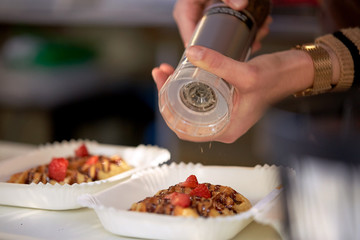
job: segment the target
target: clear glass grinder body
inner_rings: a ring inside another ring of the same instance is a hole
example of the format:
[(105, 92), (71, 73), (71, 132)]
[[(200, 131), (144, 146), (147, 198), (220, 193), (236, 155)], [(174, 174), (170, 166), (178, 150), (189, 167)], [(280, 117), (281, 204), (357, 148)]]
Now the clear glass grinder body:
[[(173, 130), (199, 139), (212, 136), (221, 131), (229, 123), (232, 107), (233, 87), (217, 76), (193, 65), (188, 60), (184, 54), (181, 60), (174, 72), (167, 80), (159, 93), (159, 109), (168, 126)], [(217, 51), (224, 55), (240, 61), (245, 61), (249, 54), (258, 28), (264, 21), (269, 12), (270, 4), (268, 0), (254, 0), (249, 2), (248, 7), (242, 11), (236, 11), (217, 1), (206, 10), (195, 31), (189, 45), (199, 45), (207, 47)]]

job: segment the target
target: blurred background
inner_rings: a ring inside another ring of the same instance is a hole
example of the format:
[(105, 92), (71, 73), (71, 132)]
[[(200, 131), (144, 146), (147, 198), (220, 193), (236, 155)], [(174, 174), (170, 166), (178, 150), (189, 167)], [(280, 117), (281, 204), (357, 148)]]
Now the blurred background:
[[(185, 50), (171, 13), (176, 0), (0, 0), (0, 160), (12, 155), (21, 154), (20, 149), (25, 152), (40, 144), (73, 139), (88, 139), (107, 144), (135, 146), (141, 144), (151, 144), (170, 149), (172, 162), (200, 162), (209, 165), (227, 165), (252, 166), (265, 163), (291, 166), (296, 170), (297, 180), (283, 174), (283, 183), (286, 194), (284, 208), (287, 220), (285, 226), (291, 239), (360, 239), (360, 190), (359, 164), (360, 154), (360, 95), (356, 92), (323, 95), (301, 99), (289, 98), (274, 106), (255, 126), (233, 144), (224, 144), (215, 142), (193, 143), (179, 140), (166, 125), (159, 112), (155, 85), (151, 76), (151, 70), (163, 62), (176, 66)], [(343, 25), (335, 25), (335, 17), (322, 15), (316, 0), (273, 0), (272, 16), (273, 22), (270, 27), (270, 33), (263, 41), (262, 49), (252, 56), (289, 49), (298, 44), (312, 42), (317, 37), (355, 20), (359, 21), (358, 7), (351, 16), (347, 8), (353, 7), (338, 1), (327, 1), (335, 4), (335, 14)], [(13, 148), (15, 143), (22, 148)], [(346, 15), (337, 15), (339, 11)], [(337, 7), (345, 9), (337, 11)]]
[[(154, 144), (170, 149), (173, 161), (198, 162), (206, 164), (251, 166), (267, 162), (266, 154), (262, 153), (257, 138), (261, 121), (239, 140), (232, 144), (223, 144), (214, 142), (192, 143), (179, 140), (168, 128), (159, 113), (157, 102), (157, 91), (151, 75), (151, 69), (163, 62), (176, 66), (184, 50), (172, 13), (175, 0), (31, 0), (1, 0), (0, 5), (0, 141), (34, 145), (50, 142), (82, 138), (94, 140), (103, 143), (122, 145)], [(309, 42), (321, 34), (318, 6), (311, 0), (275, 0), (273, 4), (272, 14), (273, 20), (270, 33), (263, 41), (263, 47), (257, 54), (289, 49), (297, 44)]]

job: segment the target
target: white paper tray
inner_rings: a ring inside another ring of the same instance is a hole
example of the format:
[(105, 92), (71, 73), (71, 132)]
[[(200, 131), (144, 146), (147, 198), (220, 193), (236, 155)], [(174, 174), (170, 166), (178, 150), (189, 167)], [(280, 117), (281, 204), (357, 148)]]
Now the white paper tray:
[[(78, 240), (135, 240), (134, 238), (121, 236), (113, 234), (105, 230), (98, 218), (95, 212), (91, 209), (86, 208), (63, 211), (50, 211), (37, 209), (13, 207), (9, 206), (0, 206), (0, 240)], [(273, 228), (253, 221), (231, 240), (283, 240)]]
[[(142, 238), (159, 239), (229, 239), (233, 237), (252, 221), (255, 215), (267, 206), (281, 191), (273, 191), (280, 183), (278, 171), (278, 167), (274, 166), (239, 167), (205, 166), (198, 164), (176, 164), (172, 164), (154, 168), (139, 172), (135, 174), (129, 179), (110, 188), (96, 194), (86, 194), (79, 197), (79, 203), (84, 206), (94, 209), (105, 229), (113, 233), (118, 235)], [(147, 213), (133, 212), (128, 211), (132, 203), (136, 202), (154, 194), (161, 189), (166, 189), (170, 186), (185, 180), (190, 174), (195, 174), (200, 182), (206, 182), (223, 185), (231, 187), (249, 199), (253, 205), (249, 211), (232, 216), (226, 217), (206, 218), (194, 218), (178, 217)]]
[[(0, 204), (6, 205), (35, 208), (54, 210), (60, 210), (80, 208), (81, 207), (77, 202), (78, 196), (87, 193), (95, 193), (111, 186), (127, 178), (138, 171), (164, 163), (170, 159), (170, 154), (168, 150), (154, 146), (150, 146), (140, 145), (136, 147), (120, 146), (102, 144), (92, 141), (74, 140), (74, 141), (49, 144), (42, 146), (28, 154), (6, 160), (0, 161)], [(124, 158), (125, 161), (135, 168), (107, 179), (93, 182), (69, 185), (52, 184), (22, 184), (6, 183), (12, 174), (22, 171), (41, 164), (49, 163), (53, 157), (65, 157), (74, 155), (74, 151), (81, 143), (85, 143), (90, 153), (100, 155), (118, 155)]]

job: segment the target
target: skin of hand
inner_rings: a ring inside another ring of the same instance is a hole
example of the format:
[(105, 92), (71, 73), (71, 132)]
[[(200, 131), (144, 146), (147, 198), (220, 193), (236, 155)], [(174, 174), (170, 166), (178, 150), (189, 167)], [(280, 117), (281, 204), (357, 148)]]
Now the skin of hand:
[[(296, 92), (301, 91), (312, 85), (314, 73), (312, 59), (308, 54), (302, 51), (292, 50), (261, 55), (252, 59), (246, 63), (237, 61), (210, 49), (200, 46), (192, 46), (186, 49), (186, 55), (191, 63), (220, 77), (229, 83), (234, 86), (233, 107), (229, 124), (219, 133), (213, 136), (201, 138), (196, 138), (174, 131), (180, 139), (196, 142), (217, 141), (225, 143), (232, 143), (249, 130), (263, 115), (268, 107), (272, 104)], [(173, 73), (174, 68), (167, 64), (162, 64), (157, 68), (153, 69), (152, 74), (157, 86), (159, 91), (167, 79)]]
[[(215, 141), (227, 143), (232, 143), (245, 133), (261, 118), (268, 107), (272, 104), (292, 94), (312, 86), (314, 74), (312, 59), (308, 54), (302, 51), (295, 50), (291, 50), (258, 56), (245, 63), (237, 61), (205, 47), (197, 46), (191, 46), (186, 49), (186, 56), (194, 65), (202, 68), (222, 78), (226, 81), (234, 86), (233, 107), (230, 122), (221, 132), (213, 136), (201, 138), (195, 138), (181, 133), (174, 130), (177, 135), (180, 139), (196, 142)], [(178, 0), (175, 6), (173, 14), (176, 21), (185, 46), (190, 40), (198, 22), (202, 16), (204, 10), (208, 4), (210, 0)], [(174, 72), (174, 68), (168, 64), (164, 63), (153, 69), (152, 74), (159, 91), (170, 75)], [(261, 47), (260, 41), (268, 34), (269, 29), (268, 27), (272, 20), (270, 15), (258, 32), (252, 48), (253, 53)], [(335, 52), (329, 51), (333, 64), (333, 84), (336, 84), (340, 73), (338, 61), (334, 53)], [(240, 10), (246, 7), (248, 0), (223, 0), (227, 5), (236, 10)]]

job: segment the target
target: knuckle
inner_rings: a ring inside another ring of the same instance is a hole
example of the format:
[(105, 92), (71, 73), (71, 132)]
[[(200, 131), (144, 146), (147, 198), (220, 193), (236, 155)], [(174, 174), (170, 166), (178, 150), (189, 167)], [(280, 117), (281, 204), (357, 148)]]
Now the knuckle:
[(248, 91), (254, 88), (258, 82), (259, 80), (259, 69), (257, 66), (251, 65), (246, 65), (246, 66), (243, 70), (243, 74), (245, 77), (246, 78), (242, 80), (242, 90), (247, 91)]
[(221, 69), (222, 67), (222, 63), (224, 62), (220, 61), (219, 60), (219, 59), (215, 57), (216, 58), (207, 58), (207, 57), (205, 54), (204, 59), (207, 60), (205, 59), (209, 60), (207, 61), (209, 66), (209, 68), (214, 69)]

